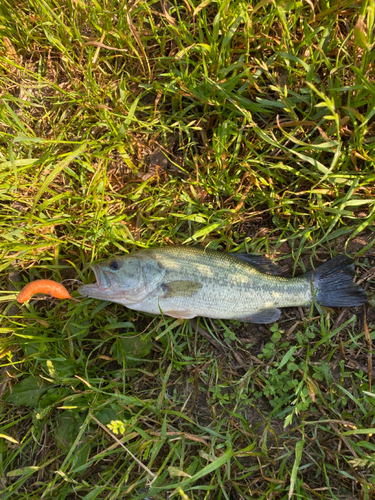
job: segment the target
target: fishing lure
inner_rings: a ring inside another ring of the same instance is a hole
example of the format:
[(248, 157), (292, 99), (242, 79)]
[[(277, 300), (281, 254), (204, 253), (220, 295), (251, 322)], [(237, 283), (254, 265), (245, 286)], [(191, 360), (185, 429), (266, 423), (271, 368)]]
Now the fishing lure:
[(34, 294), (41, 293), (47, 294), (55, 298), (62, 299), (72, 299), (71, 295), (63, 285), (52, 280), (44, 279), (40, 279), (29, 283), (22, 289), (17, 298), (18, 303), (23, 303), (29, 300)]

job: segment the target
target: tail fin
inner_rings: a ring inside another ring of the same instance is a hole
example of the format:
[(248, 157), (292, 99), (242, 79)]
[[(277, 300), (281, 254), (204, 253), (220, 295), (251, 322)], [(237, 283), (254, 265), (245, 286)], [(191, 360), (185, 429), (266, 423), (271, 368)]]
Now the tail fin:
[(365, 292), (357, 285), (353, 282), (354, 270), (354, 260), (344, 255), (338, 255), (325, 263), (319, 267), (314, 271), (310, 271), (307, 275), (311, 279), (313, 292), (316, 300), (320, 305), (328, 307), (343, 307), (358, 306), (364, 304), (367, 300)]

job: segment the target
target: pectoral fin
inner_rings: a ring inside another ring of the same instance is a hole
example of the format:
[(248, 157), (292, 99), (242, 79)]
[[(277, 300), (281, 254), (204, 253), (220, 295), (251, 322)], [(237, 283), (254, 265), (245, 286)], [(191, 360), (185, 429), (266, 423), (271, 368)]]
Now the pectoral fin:
[(251, 315), (240, 317), (234, 318), (240, 321), (258, 324), (267, 324), (272, 323), (278, 320), (280, 316), (281, 312), (279, 309), (274, 308), (270, 309), (265, 309)]
[(202, 288), (202, 284), (198, 282), (185, 280), (181, 280), (177, 281), (174, 281), (162, 284), (161, 286), (164, 292), (163, 298), (184, 297), (189, 297), (194, 295), (198, 291)]

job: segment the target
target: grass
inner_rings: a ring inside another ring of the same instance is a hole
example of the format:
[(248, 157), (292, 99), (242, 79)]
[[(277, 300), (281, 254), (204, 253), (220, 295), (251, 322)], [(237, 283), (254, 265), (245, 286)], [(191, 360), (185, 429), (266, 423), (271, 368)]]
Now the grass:
[[(3, 0), (0, 6), (0, 305), (1, 338), (0, 485), (2, 499), (119, 499), (164, 498), (241, 500), (298, 498), (311, 499), (375, 498), (374, 396), (371, 380), (375, 318), (373, 303), (375, 191), (374, 154), (374, 1), (273, 2), (170, 0), (111, 1)], [(341, 311), (286, 309), (278, 324), (265, 326), (202, 319), (197, 323), (147, 316), (116, 305), (89, 300), (75, 301), (34, 300), (17, 309), (14, 292), (33, 279), (48, 278), (64, 282), (76, 297), (77, 281), (90, 282), (89, 264), (96, 260), (142, 248), (169, 244), (200, 244), (216, 249), (268, 253), (288, 271), (297, 274), (342, 251), (355, 256), (362, 285), (369, 293), (369, 306)]]

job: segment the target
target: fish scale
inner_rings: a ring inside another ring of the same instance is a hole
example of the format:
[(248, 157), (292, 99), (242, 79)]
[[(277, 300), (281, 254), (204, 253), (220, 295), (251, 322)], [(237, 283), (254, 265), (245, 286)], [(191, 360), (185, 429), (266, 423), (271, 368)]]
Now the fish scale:
[(93, 266), (98, 283), (83, 286), (79, 290), (81, 295), (120, 303), (132, 309), (154, 314), (162, 314), (180, 318), (191, 318), (198, 316), (266, 323), (276, 321), (280, 315), (279, 307), (309, 306), (315, 300), (323, 305), (334, 307), (360, 305), (366, 301), (366, 294), (353, 281), (354, 269), (353, 260), (342, 254), (328, 261), (317, 269), (294, 278), (277, 277), (277, 267), (264, 257), (251, 254), (240, 254), (221, 252), (198, 247), (176, 246), (144, 250), (120, 257)]
[[(267, 275), (261, 272), (230, 254), (206, 250), (186, 248), (182, 247), (180, 252), (174, 247), (168, 247), (162, 252), (154, 252), (154, 258), (166, 269), (165, 282), (176, 279), (176, 269), (175, 262), (171, 265), (171, 260), (179, 262), (178, 279), (191, 279), (204, 282), (202, 289), (191, 297), (177, 297), (169, 299), (160, 299), (161, 310), (173, 310), (175, 306), (182, 309), (194, 309), (197, 315), (226, 319), (237, 317), (248, 316), (262, 309), (267, 309), (275, 307), (288, 307), (296, 305), (305, 305), (311, 303), (312, 298), (310, 281), (306, 278), (295, 278), (289, 279)], [(206, 267), (205, 268), (195, 269), (197, 265)]]

